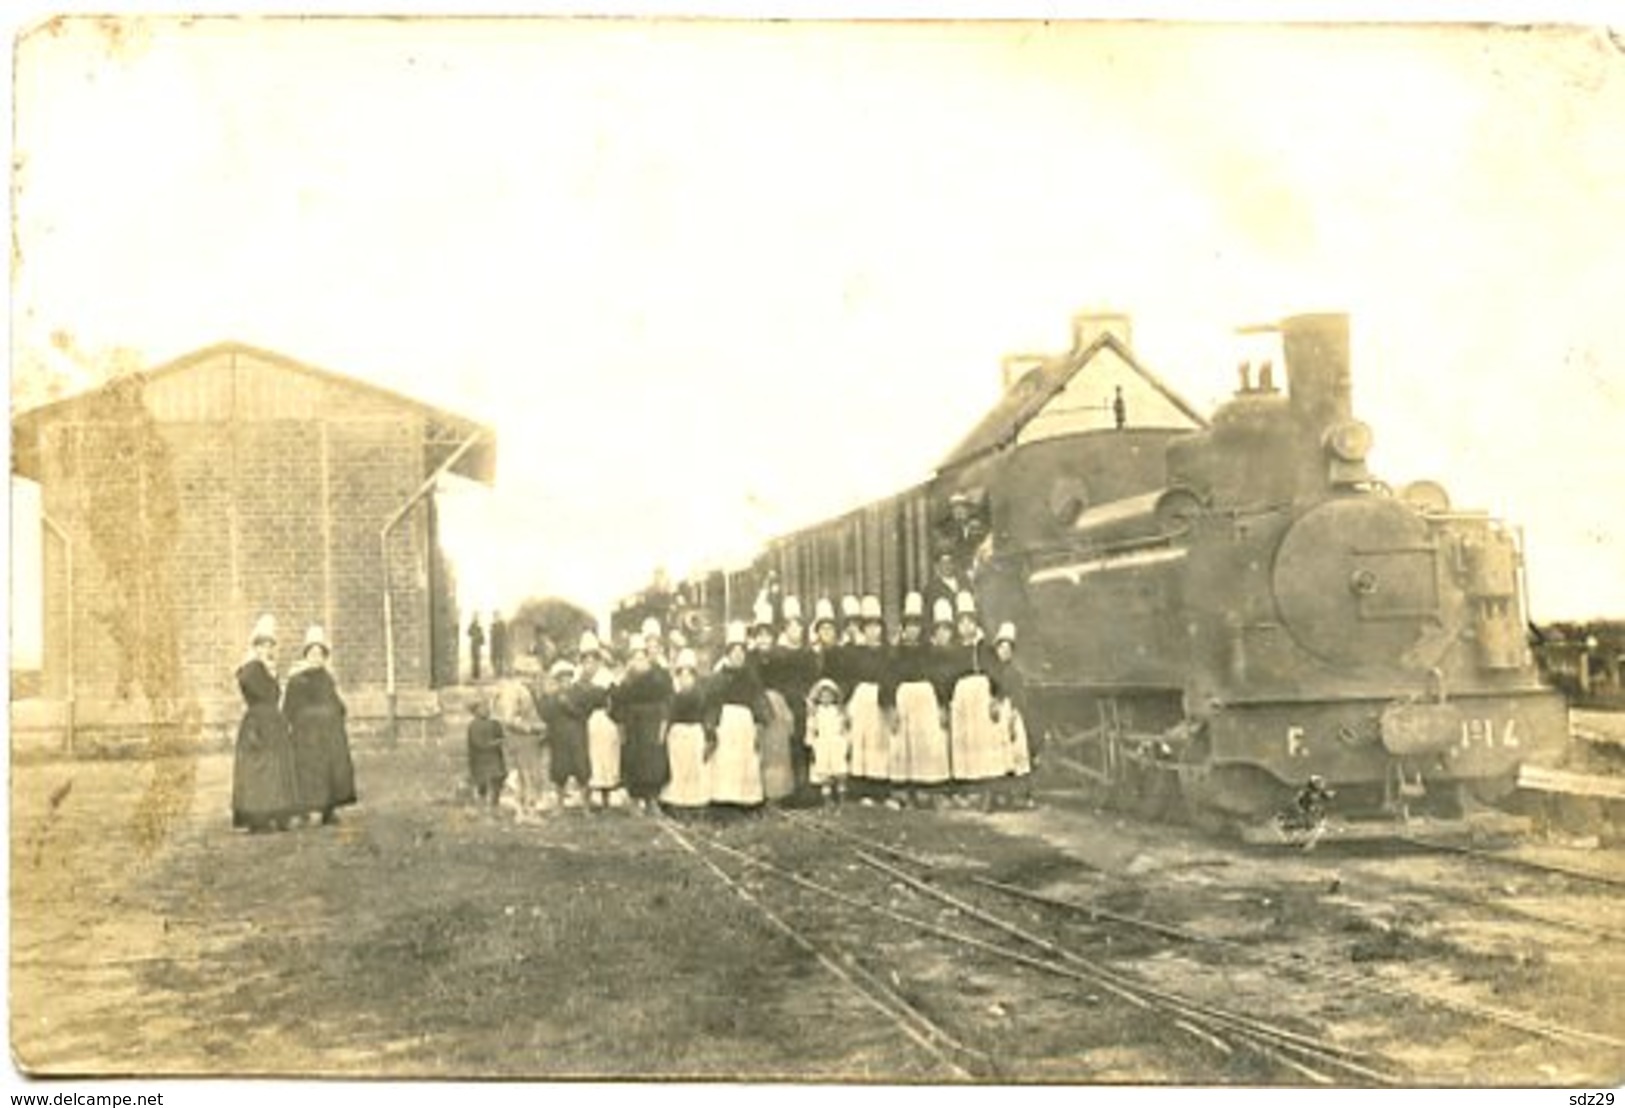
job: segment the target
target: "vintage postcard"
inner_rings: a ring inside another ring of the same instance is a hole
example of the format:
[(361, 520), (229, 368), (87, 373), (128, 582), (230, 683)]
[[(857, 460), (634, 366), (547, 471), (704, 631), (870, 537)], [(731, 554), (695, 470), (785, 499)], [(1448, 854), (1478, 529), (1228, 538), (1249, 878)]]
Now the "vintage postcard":
[(28, 24), (13, 43), (9, 1031), (16, 1086), (53, 1078), (278, 1077), (913, 1085), (1555, 1088), (1608, 1105), (1625, 1071), (1625, 364), (1625, 30), (1588, 25), (65, 15)]

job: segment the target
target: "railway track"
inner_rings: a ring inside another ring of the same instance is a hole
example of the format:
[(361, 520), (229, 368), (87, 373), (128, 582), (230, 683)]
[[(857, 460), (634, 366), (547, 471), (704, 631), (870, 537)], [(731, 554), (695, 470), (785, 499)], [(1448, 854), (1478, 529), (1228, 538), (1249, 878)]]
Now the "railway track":
[(1625, 889), (1625, 877), (1592, 870), (1559, 865), (1500, 852), (1427, 838), (1399, 836), (1397, 841), (1426, 850), (1468, 858), (1480, 862), (1564, 879), (1571, 882)]
[[(1391, 842), (1444, 855), (1464, 857), (1490, 865), (1607, 888), (1625, 888), (1625, 876), (1554, 864), (1424, 836), (1395, 834)], [(1575, 934), (1612, 942), (1625, 941), (1625, 931), (1539, 912), (1516, 904), (1484, 897), (1472, 897), (1437, 887), (1422, 887), (1385, 877), (1381, 879), (1399, 891), (1427, 896), (1504, 918), (1537, 923)], [(1162, 826), (1190, 828), (1200, 834), (1203, 829), (1171, 818), (1151, 821)], [(1065, 766), (1076, 765), (1065, 758), (1053, 758)]]
[(850, 955), (837, 949), (826, 949), (788, 922), (710, 858), (669, 820), (662, 820), (662, 829), (686, 852), (695, 858), (732, 893), (759, 912), (770, 926), (808, 954), (866, 1004), (875, 1009), (903, 1035), (937, 1062), (952, 1078), (966, 1081), (992, 1072), (991, 1058), (963, 1043)]
[[(1240, 952), (1243, 956), (1278, 973), (1298, 979), (1308, 978), (1381, 996), (1390, 1001), (1438, 1009), (1471, 1020), (1582, 1049), (1625, 1052), (1625, 1039), (1494, 1005), (1450, 995), (1418, 984), (1401, 984), (1349, 970), (1341, 966), (1314, 962), (1296, 955), (1281, 956), (1249, 944), (1144, 917), (1118, 912), (1094, 905), (1048, 896), (960, 869), (943, 866), (918, 854), (859, 838), (843, 829), (801, 816), (786, 815), (793, 822), (847, 843), (859, 856), (884, 854), (924, 872), (930, 882), (948, 881), (980, 887), (1004, 896), (1089, 921), (1093, 925), (1109, 925), (1151, 934), (1167, 940)], [(892, 867), (892, 875), (911, 884), (920, 880)]]
[[(1385, 1060), (1320, 1036), (1158, 987), (1049, 939), (999, 913), (992, 912), (891, 865), (876, 852), (854, 848), (851, 856), (879, 879), (884, 889), (904, 889), (922, 904), (973, 921), (989, 938), (838, 889), (755, 853), (740, 850), (702, 832), (680, 830), (667, 823), (666, 832), (707, 862), (715, 875), (740, 888), (739, 881), (716, 865), (717, 856), (823, 901), (885, 919), (913, 930), (1005, 962), (1072, 981), (1152, 1016), (1206, 1050), (1227, 1059), (1243, 1052), (1264, 1062), (1272, 1071), (1316, 1084), (1396, 1085), (1406, 1083), (1406, 1075), (1391, 1068)], [(941, 1028), (931, 1037), (940, 1042), (954, 1037)], [(960, 1055), (987, 1055), (961, 1045)], [(817, 942), (804, 936), (806, 946), (817, 950)]]

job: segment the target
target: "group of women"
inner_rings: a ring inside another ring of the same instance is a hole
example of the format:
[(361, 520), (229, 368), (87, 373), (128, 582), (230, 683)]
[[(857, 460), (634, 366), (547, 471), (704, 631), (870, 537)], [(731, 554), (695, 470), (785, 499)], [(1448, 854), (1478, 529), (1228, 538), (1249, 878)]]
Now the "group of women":
[(249, 654), (235, 673), (247, 709), (238, 731), (235, 754), (232, 801), (233, 825), (255, 833), (288, 829), (297, 818), (334, 824), (338, 808), (356, 803), (355, 778), (346, 729), (346, 710), (328, 665), (332, 651), (322, 627), (312, 625), (305, 636), (300, 659), (283, 690), (277, 678), (277, 625), (271, 616), (261, 616), (253, 629)]
[[(553, 795), (558, 806), (609, 807), (625, 795), (639, 809), (690, 813), (802, 801), (882, 803), (895, 808), (951, 803), (1030, 803), (1025, 781), (1032, 764), (1022, 712), (1023, 687), (1014, 660), (1016, 629), (1007, 623), (987, 640), (971, 593), (963, 592), (953, 601), (939, 599), (928, 614), (921, 594), (906, 596), (897, 633), (890, 636), (878, 597), (844, 598), (840, 622), (830, 600), (818, 600), (809, 629), (796, 597), (757, 605), (753, 621), (728, 624), (720, 656), (705, 675), (689, 648), (668, 658), (660, 626), (651, 619), (628, 643), (624, 668), (617, 676), (595, 635), (583, 635), (576, 663), (560, 660), (547, 674), (537, 700)], [(475, 736), (470, 732), (471, 769), (475, 764)]]

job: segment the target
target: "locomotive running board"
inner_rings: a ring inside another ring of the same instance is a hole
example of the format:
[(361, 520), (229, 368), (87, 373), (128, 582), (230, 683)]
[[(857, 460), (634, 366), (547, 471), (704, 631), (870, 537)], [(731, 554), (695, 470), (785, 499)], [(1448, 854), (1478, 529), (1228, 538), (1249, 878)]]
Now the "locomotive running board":
[[(1375, 842), (1403, 837), (1432, 836), (1444, 838), (1482, 836), (1520, 836), (1533, 830), (1531, 819), (1498, 812), (1483, 812), (1464, 818), (1449, 819), (1428, 817), (1394, 818), (1389, 820), (1351, 821), (1329, 820), (1315, 841), (1321, 844), (1343, 842)], [(1242, 840), (1250, 845), (1303, 846), (1309, 837), (1304, 833), (1284, 831), (1273, 819), (1263, 823), (1243, 826), (1240, 833)]]
[(1625, 800), (1625, 777), (1581, 774), (1529, 765), (1521, 766), (1517, 779), (1517, 787), (1540, 792), (1621, 800)]

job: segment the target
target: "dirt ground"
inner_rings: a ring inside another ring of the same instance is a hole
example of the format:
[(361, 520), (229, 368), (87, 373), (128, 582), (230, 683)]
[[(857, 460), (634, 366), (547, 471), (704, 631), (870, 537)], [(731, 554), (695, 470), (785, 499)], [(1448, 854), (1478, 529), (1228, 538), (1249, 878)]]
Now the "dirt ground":
[[(737, 897), (647, 817), (572, 813), (522, 826), (459, 800), (460, 744), (356, 751), (362, 803), (338, 826), (251, 837), (228, 828), (229, 754), (182, 762), (60, 762), (12, 767), (12, 1047), (19, 1064), (37, 1073), (821, 1079), (903, 1082), (946, 1080), (944, 1065)], [(1418, 1084), (1616, 1085), (1625, 1071), (1625, 1052), (1611, 1045), (1537, 1038), (1417, 1000), (1418, 993), (1455, 997), (1625, 1039), (1625, 946), (1462, 905), (1476, 895), (1625, 934), (1625, 892), (1487, 870), (1461, 859), (1364, 851), (1306, 855), (1245, 851), (1173, 828), (1133, 825), (1059, 790), (1032, 813), (904, 812), (854, 808), (818, 819), (1034, 890), (1177, 923), (1234, 945), (1181, 944), (980, 897), (977, 901), (1150, 982), (1255, 1011), (1378, 1054)], [(1295, 1078), (1250, 1059), (1222, 1057), (1087, 987), (960, 949), (748, 874), (742, 884), (840, 964), (870, 970), (989, 1063), (975, 1075), (987, 1080), (1215, 1084), (1291, 1084)], [(805, 826), (767, 818), (704, 833), (915, 915), (966, 923), (869, 872)], [(1382, 981), (1391, 992), (1365, 992), (1268, 965), (1268, 958), (1293, 958)], [(1591, 850), (1577, 863), (1625, 872), (1617, 853)]]

